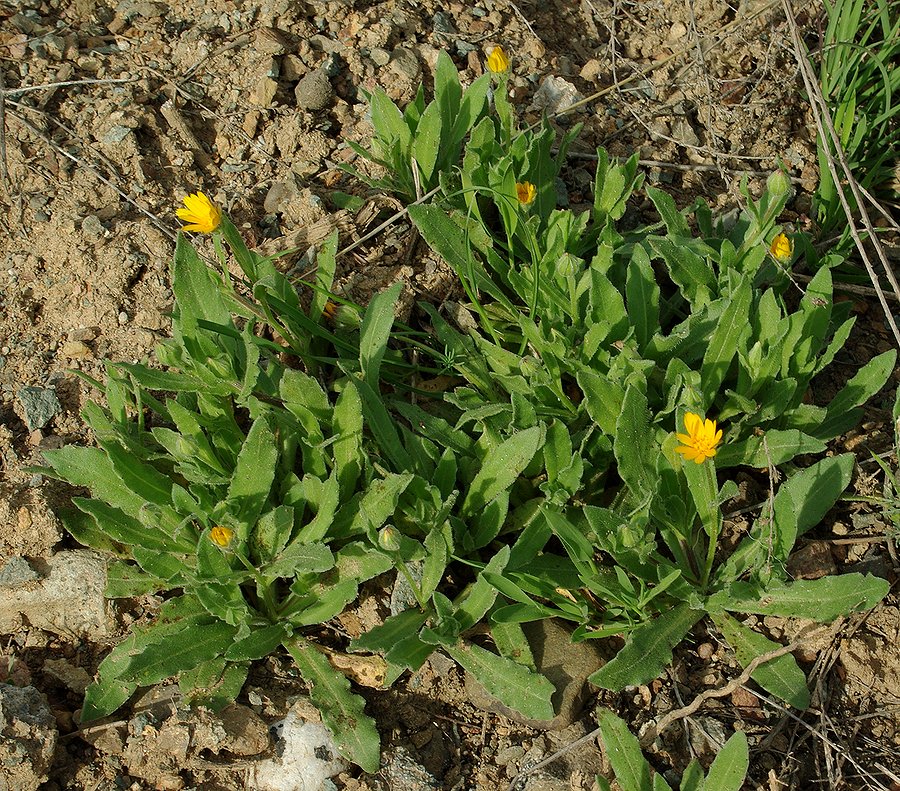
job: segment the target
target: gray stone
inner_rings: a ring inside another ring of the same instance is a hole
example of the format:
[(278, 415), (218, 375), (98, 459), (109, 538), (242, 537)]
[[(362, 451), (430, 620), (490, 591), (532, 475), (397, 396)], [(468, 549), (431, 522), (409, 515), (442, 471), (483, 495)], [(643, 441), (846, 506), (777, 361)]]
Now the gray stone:
[(419, 61), (414, 51), (403, 47), (396, 47), (392, 54), (390, 68), (402, 79), (413, 82), (420, 78), (421, 71)]
[(299, 108), (312, 111), (319, 111), (328, 107), (332, 101), (333, 89), (326, 73), (320, 68), (304, 76), (297, 84), (295, 88), (295, 98)]
[(0, 684), (0, 788), (22, 791), (35, 791), (47, 778), (47, 774), (52, 762), (58, 736), (55, 719), (43, 694), (33, 687), (22, 687)]
[(534, 105), (549, 114), (559, 113), (569, 108), (584, 98), (573, 84), (560, 77), (548, 76), (541, 83), (534, 97)]
[(442, 788), (442, 784), (412, 757), (409, 751), (399, 746), (384, 755), (384, 764), (379, 774), (384, 779), (386, 789), (409, 791), (437, 791)]
[(25, 418), (29, 431), (33, 431), (44, 427), (61, 409), (61, 405), (53, 388), (44, 388), (27, 386), (19, 389), (17, 397)]
[(42, 578), (6, 587), (0, 597), (0, 634), (9, 634), (21, 628), (23, 617), (34, 628), (44, 630), (66, 638), (100, 640), (109, 633), (109, 620), (104, 592), (106, 584), (106, 561), (97, 553), (85, 549), (58, 553), (47, 560), (48, 574)]
[(466, 674), (466, 691), (472, 704), (485, 710), (500, 714), (512, 720), (533, 728), (547, 730), (559, 730), (569, 727), (576, 719), (589, 692), (587, 678), (605, 664), (605, 659), (596, 641), (571, 642), (569, 629), (556, 619), (548, 619), (522, 625), (530, 645), (537, 670), (552, 682), (556, 690), (552, 698), (555, 715), (552, 720), (533, 720), (506, 706), (489, 693), (471, 674)]
[(0, 571), (0, 587), (13, 587), (23, 585), (40, 579), (39, 575), (29, 564), (25, 558), (18, 556), (12, 556), (4, 565)]

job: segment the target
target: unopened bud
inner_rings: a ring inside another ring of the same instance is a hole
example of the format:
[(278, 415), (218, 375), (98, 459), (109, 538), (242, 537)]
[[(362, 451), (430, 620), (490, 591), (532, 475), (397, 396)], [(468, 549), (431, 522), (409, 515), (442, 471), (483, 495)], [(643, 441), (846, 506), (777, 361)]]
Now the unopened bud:
[(772, 197), (779, 198), (790, 193), (792, 189), (790, 179), (786, 173), (781, 170), (777, 170), (770, 175), (767, 180), (767, 188)]
[(399, 533), (394, 527), (386, 526), (379, 531), (378, 538), (379, 546), (383, 549), (390, 552), (397, 552), (400, 548), (400, 538)]

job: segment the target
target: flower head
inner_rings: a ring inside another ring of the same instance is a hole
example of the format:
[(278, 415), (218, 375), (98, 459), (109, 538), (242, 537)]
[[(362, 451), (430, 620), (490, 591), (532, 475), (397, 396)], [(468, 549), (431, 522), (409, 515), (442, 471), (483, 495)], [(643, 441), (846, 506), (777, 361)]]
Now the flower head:
[(502, 47), (498, 46), (492, 50), (487, 59), (487, 68), (494, 74), (499, 75), (504, 73), (510, 69), (510, 62)]
[(783, 233), (779, 233), (773, 240), (770, 246), (770, 253), (776, 260), (783, 264), (788, 262), (791, 258), (793, 254), (793, 242)]
[(210, 530), (209, 537), (212, 542), (221, 548), (227, 548), (233, 539), (234, 531), (229, 528), (222, 526), (215, 526)]
[(536, 189), (534, 185), (527, 181), (522, 182), (517, 182), (515, 186), (517, 199), (521, 205), (529, 205), (535, 200), (536, 194)]
[(202, 192), (188, 195), (183, 199), (184, 207), (176, 210), (177, 215), (183, 222), (188, 223), (182, 230), (189, 231), (196, 231), (202, 233), (212, 233), (219, 225), (221, 221), (221, 213), (218, 207)]
[(340, 306), (337, 302), (329, 299), (324, 306), (322, 313), (323, 317), (330, 321), (334, 322), (339, 312)]
[(676, 434), (678, 440), (683, 444), (675, 448), (676, 452), (680, 453), (688, 460), (700, 464), (707, 458), (713, 458), (716, 454), (716, 446), (720, 443), (723, 433), (721, 429), (717, 430), (716, 421), (708, 419), (704, 420), (698, 415), (688, 411), (684, 417), (684, 423), (687, 434)]

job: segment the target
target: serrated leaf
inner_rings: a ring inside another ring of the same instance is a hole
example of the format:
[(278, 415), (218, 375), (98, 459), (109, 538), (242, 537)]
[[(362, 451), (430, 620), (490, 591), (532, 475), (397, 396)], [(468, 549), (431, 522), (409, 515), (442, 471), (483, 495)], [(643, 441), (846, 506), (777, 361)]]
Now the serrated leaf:
[(651, 779), (650, 766), (642, 754), (637, 737), (632, 734), (625, 722), (608, 709), (599, 706), (596, 713), (603, 743), (606, 749), (606, 755), (615, 774), (616, 780), (622, 791), (655, 791)]
[(703, 616), (703, 612), (693, 610), (686, 604), (680, 604), (668, 612), (637, 628), (630, 635), (625, 645), (612, 660), (590, 676), (589, 681), (597, 686), (614, 691), (620, 691), (627, 686), (634, 686), (646, 683), (658, 677), (672, 660), (672, 649), (681, 642), (690, 630)]
[(194, 667), (199, 663), (224, 654), (231, 643), (238, 628), (217, 620), (212, 623), (202, 624), (184, 622), (181, 629), (145, 646), (140, 654), (133, 657), (122, 673), (122, 679), (137, 681), (142, 686), (157, 683), (180, 672)]
[(724, 444), (718, 451), (715, 462), (717, 469), (742, 465), (757, 468), (767, 468), (769, 464), (777, 466), (791, 460), (798, 455), (819, 453), (825, 450), (826, 444), (822, 441), (796, 429), (768, 430), (761, 436), (752, 436), (740, 442)]
[(274, 479), (278, 454), (274, 436), (265, 417), (259, 417), (252, 424), (238, 456), (227, 494), (227, 501), (233, 512), (242, 531), (241, 538), (246, 539), (250, 529), (255, 523), (268, 497)]
[(737, 731), (728, 740), (719, 752), (709, 770), (704, 787), (705, 791), (741, 791), (749, 768), (749, 754), (746, 734), (742, 731)]
[(284, 643), (304, 679), (312, 685), (310, 696), (322, 715), (323, 722), (332, 733), (339, 751), (344, 757), (360, 766), (365, 771), (371, 773), (377, 772), (380, 764), (380, 738), (373, 720), (364, 713), (364, 700), (351, 691), (350, 682), (340, 673), (333, 668), (326, 657), (318, 651), (307, 641), (298, 637)]
[(544, 442), (544, 431), (542, 426), (535, 426), (516, 433), (488, 452), (467, 493), (461, 509), (461, 515), (465, 517), (477, 513), (499, 494), (509, 488), (531, 461)]
[(641, 502), (652, 496), (656, 488), (657, 476), (654, 452), (654, 440), (650, 425), (647, 397), (637, 386), (629, 385), (625, 392), (620, 415), (617, 420), (613, 446), (614, 453), (619, 466), (619, 473), (629, 488), (635, 501)]
[[(806, 677), (793, 656), (783, 655), (758, 667), (751, 676), (762, 688), (800, 710), (805, 710), (809, 705), (810, 699)], [(726, 640), (733, 649), (740, 664), (745, 667), (758, 656), (780, 648), (779, 644), (772, 641), (742, 624), (726, 612), (711, 616)]]
[(551, 698), (555, 692), (554, 686), (547, 678), (475, 644), (460, 641), (454, 645), (445, 646), (447, 653), (482, 684), (488, 692), (507, 706), (520, 712), (528, 718), (538, 720), (551, 720), (555, 714)]
[(890, 586), (887, 580), (867, 574), (851, 573), (838, 576), (829, 576), (814, 580), (800, 580), (790, 583), (771, 583), (761, 595), (756, 586), (750, 583), (735, 582), (725, 590), (712, 595), (709, 599), (709, 608), (753, 614), (806, 618), (827, 624), (840, 616), (872, 608), (886, 596)]

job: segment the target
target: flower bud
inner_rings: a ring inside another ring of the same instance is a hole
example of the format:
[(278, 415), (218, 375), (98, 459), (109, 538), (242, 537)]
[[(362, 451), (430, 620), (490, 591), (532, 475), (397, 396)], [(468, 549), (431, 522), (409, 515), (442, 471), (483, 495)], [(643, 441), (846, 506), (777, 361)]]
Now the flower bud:
[(556, 272), (562, 277), (574, 277), (580, 270), (582, 261), (570, 253), (564, 253), (556, 262)]
[(210, 530), (209, 537), (212, 542), (222, 549), (227, 548), (230, 544), (234, 535), (234, 531), (227, 527), (221, 526), (215, 526)]
[(397, 552), (400, 548), (400, 535), (396, 528), (390, 526), (386, 526), (379, 531), (378, 536), (378, 542), (380, 547), (385, 550), (391, 552)]
[(487, 59), (487, 66), (490, 72), (497, 75), (505, 73), (510, 67), (510, 63), (508, 58), (502, 47), (498, 46), (492, 50)]
[(770, 246), (770, 253), (777, 261), (783, 264), (788, 263), (792, 257), (793, 253), (793, 242), (783, 233), (779, 233), (773, 240)]
[(767, 191), (776, 199), (788, 194), (792, 191), (790, 179), (786, 173), (781, 170), (777, 170), (770, 175), (767, 180)]

